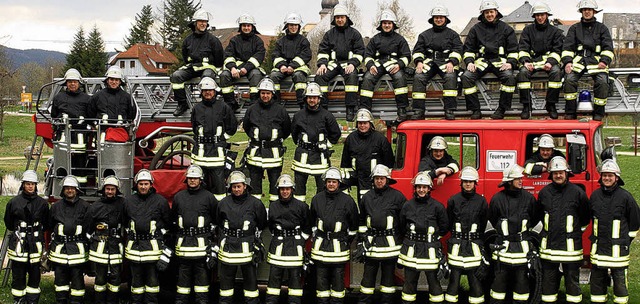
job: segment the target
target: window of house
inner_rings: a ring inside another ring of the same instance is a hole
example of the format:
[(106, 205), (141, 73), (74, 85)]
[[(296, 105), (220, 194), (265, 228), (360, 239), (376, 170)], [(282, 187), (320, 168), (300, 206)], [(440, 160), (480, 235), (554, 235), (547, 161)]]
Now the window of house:
[(135, 68), (135, 61), (131, 60), (133, 61), (130, 61), (130, 68)]
[(123, 69), (125, 68), (125, 62), (124, 61), (120, 61), (120, 68)]

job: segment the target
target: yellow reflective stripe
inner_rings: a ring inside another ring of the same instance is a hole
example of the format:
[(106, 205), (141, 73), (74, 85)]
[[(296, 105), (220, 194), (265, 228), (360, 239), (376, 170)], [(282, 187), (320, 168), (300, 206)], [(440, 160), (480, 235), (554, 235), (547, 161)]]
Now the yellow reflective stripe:
[(184, 83), (172, 83), (172, 89), (176, 90), (179, 89), (184, 89), (185, 85)]
[(413, 91), (412, 94), (412, 98), (415, 99), (425, 99), (427, 98), (427, 94), (425, 93), (417, 92)]
[(224, 65), (226, 66), (227, 64), (232, 62), (235, 63), (236, 61), (237, 60), (233, 57), (227, 57), (224, 61)]
[(282, 57), (278, 57), (274, 59), (273, 63), (274, 67), (279, 63), (284, 61), (286, 60)]
[(361, 55), (355, 54), (354, 53), (352, 57), (356, 59), (361, 62), (362, 62), (363, 58), (363, 56)]
[(505, 300), (506, 296), (506, 293), (503, 293), (497, 292), (492, 289), (490, 292), (491, 298), (498, 300)]
[(473, 87), (463, 89), (463, 93), (464, 95), (468, 95), (476, 93), (478, 90), (477, 86), (474, 85)]
[(85, 295), (85, 290), (83, 289), (70, 289), (70, 295), (72, 296), (81, 297)]
[(119, 285), (117, 285), (107, 284), (108, 289), (112, 292), (117, 292), (115, 293), (119, 292)]
[(256, 58), (252, 57), (250, 58), (249, 58), (248, 62), (252, 63), (256, 68), (259, 68), (260, 67), (260, 63), (259, 62)]
[(600, 53), (601, 56), (605, 56), (610, 58), (612, 61), (614, 58), (614, 53), (612, 51), (606, 50)]
[(566, 301), (570, 303), (581, 303), (582, 301), (582, 295), (571, 295), (567, 294), (566, 297)]
[(557, 82), (549, 81), (548, 83), (548, 87), (551, 88), (557, 89), (562, 88), (562, 82)]
[(509, 53), (507, 56), (507, 58), (512, 58), (517, 60), (518, 58), (518, 53), (516, 52), (512, 52), (514, 53)]
[(281, 289), (280, 288), (276, 288), (268, 287), (266, 292), (268, 295), (272, 295), (279, 296), (281, 291)]
[(436, 303), (443, 302), (444, 300), (444, 294), (437, 295), (429, 294), (429, 299), (430, 303)]
[(143, 287), (133, 287), (132, 285), (131, 289), (131, 293), (134, 294), (144, 294), (145, 290), (145, 288)]
[(360, 288), (360, 293), (368, 295), (373, 295), (375, 290), (376, 289), (368, 287), (362, 286)]
[(345, 85), (345, 92), (358, 92), (359, 87), (357, 86), (359, 85)]
[(233, 93), (234, 91), (234, 90), (233, 86), (228, 86), (230, 87), (225, 87), (221, 88), (221, 90), (222, 94)]
[(397, 95), (408, 94), (408, 87), (400, 87), (402, 88), (398, 88), (394, 89), (394, 94)]
[(299, 83), (295, 83), (294, 88), (296, 90), (303, 90), (307, 88), (307, 83), (303, 82)]
[(529, 293), (520, 294), (520, 293), (513, 292), (513, 300), (518, 301), (527, 301), (529, 297)]
[(301, 297), (303, 295), (303, 291), (304, 290), (300, 289), (289, 288), (288, 291), (289, 296)]
[(406, 57), (402, 57), (401, 59), (400, 57), (400, 61), (402, 61), (406, 67), (409, 63), (409, 59)]
[(595, 105), (604, 106), (607, 104), (607, 100), (609, 100), (606, 98), (594, 98), (594, 100), (593, 102)]
[(445, 300), (450, 303), (457, 303), (458, 301), (458, 295), (451, 295), (447, 293), (445, 296)]
[(260, 295), (259, 294), (258, 290), (252, 290), (254, 291), (248, 290), (244, 290), (244, 296), (247, 297), (252, 298), (256, 298)]
[(317, 59), (319, 60), (321, 59), (325, 59), (329, 60), (329, 58), (330, 58), (328, 54), (324, 53), (320, 53), (317, 55)]
[(423, 53), (417, 52), (413, 54), (412, 59), (413, 60), (415, 61), (417, 59), (423, 59), (425, 55)]
[(531, 57), (530, 53), (525, 51), (521, 51), (518, 53), (518, 57), (520, 58), (527, 57)]
[(415, 302), (417, 297), (416, 294), (411, 294), (405, 293), (403, 290), (401, 297), (403, 301), (406, 301)]
[(620, 238), (620, 229), (621, 221), (616, 219), (617, 220), (613, 220), (612, 225), (612, 237), (613, 239), (617, 239)]
[(602, 303), (607, 302), (607, 294), (601, 295), (594, 295), (592, 294), (590, 298), (592, 303)]
[(511, 93), (513, 93), (515, 90), (515, 86), (510, 86), (501, 84), (500, 90), (504, 92)]
[(614, 293), (614, 303), (628, 303), (628, 296), (616, 296)]
[(634, 238), (636, 237), (638, 231), (637, 230), (635, 231), (629, 231), (628, 236), (629, 234), (629, 237), (633, 239)]
[(185, 287), (177, 286), (177, 293), (185, 295), (189, 295), (191, 292), (191, 288), (189, 287)]
[(459, 62), (462, 61), (462, 55), (461, 57), (460, 53), (456, 52), (452, 52), (451, 54), (450, 52), (449, 59), (457, 59)]
[(317, 297), (320, 298), (329, 298), (331, 295), (330, 291), (326, 290), (327, 291), (323, 291), (317, 290)]
[(468, 300), (470, 304), (480, 304), (485, 302), (484, 297), (485, 296), (475, 297), (469, 296)]
[(373, 93), (375, 92), (368, 90), (363, 89), (360, 91), (360, 95), (364, 97), (371, 97), (369, 98), (373, 97)]
[(564, 96), (566, 100), (576, 100), (578, 95), (577, 91), (576, 93), (565, 93)]
[(159, 293), (160, 289), (160, 287), (158, 286), (145, 286), (145, 292), (150, 293)]
[(574, 57), (575, 55), (576, 54), (572, 51), (564, 50), (563, 52), (562, 50), (561, 56), (564, 57)]
[(220, 296), (223, 297), (229, 297), (233, 296), (234, 292), (234, 291), (233, 287), (232, 289), (225, 290), (221, 289), (220, 292)]
[(380, 286), (380, 292), (390, 294), (395, 293), (396, 291), (395, 287), (391, 286)]
[(476, 58), (476, 54), (471, 52), (465, 52), (463, 56), (465, 59), (469, 58), (473, 60), (477, 59)]
[(26, 295), (26, 290), (11, 289), (11, 294), (15, 297), (22, 297)]
[(521, 82), (517, 84), (519, 90), (520, 89), (531, 89), (532, 84), (530, 83), (532, 82)]
[(204, 293), (209, 292), (209, 286), (194, 286), (193, 288), (195, 293)]

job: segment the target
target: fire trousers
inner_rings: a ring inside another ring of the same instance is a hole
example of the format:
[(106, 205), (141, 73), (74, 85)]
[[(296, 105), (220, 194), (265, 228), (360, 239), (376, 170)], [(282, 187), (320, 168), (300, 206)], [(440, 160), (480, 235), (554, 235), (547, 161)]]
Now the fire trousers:
[(110, 265), (98, 263), (94, 263), (96, 272), (94, 289), (95, 293), (95, 304), (102, 304), (106, 303), (110, 304), (115, 304), (119, 303), (118, 293), (121, 282), (121, 264)]
[[(580, 263), (558, 263), (545, 260), (541, 260), (543, 269), (542, 299), (542, 302), (549, 303), (556, 303), (558, 300), (558, 293), (561, 275), (563, 275), (565, 280), (566, 298), (567, 303), (582, 303), (582, 291), (579, 285)], [(560, 264), (562, 267), (562, 274), (560, 272)]]
[(320, 262), (316, 262), (317, 286), (316, 285), (317, 297), (317, 304), (339, 304), (344, 302), (345, 292), (344, 278), (345, 272), (345, 264), (331, 264)]
[(62, 265), (56, 263), (54, 267), (54, 280), (56, 303), (63, 304), (78, 304), (83, 303), (84, 294), (85, 294), (84, 276), (83, 269), (85, 264), (73, 265)]
[(150, 263), (130, 263), (131, 271), (131, 292), (132, 304), (158, 304), (159, 280), (155, 262)]
[[(462, 275), (466, 275), (468, 280), (469, 286), (469, 296), (468, 303), (475, 304), (480, 303), (484, 303), (484, 297), (483, 286), (482, 282), (475, 276), (475, 272), (477, 268), (468, 269), (464, 269), (456, 267), (451, 267), (449, 279), (449, 283), (445, 297), (447, 303), (459, 303), (460, 278)], [(462, 301), (463, 303), (466, 301)]]
[[(414, 268), (406, 267), (404, 268), (405, 280), (402, 295), (402, 303), (408, 304), (409, 303), (415, 303), (416, 301), (417, 287), (420, 274), (423, 270), (418, 270)], [(444, 300), (443, 290), (437, 277), (437, 270), (424, 270), (429, 288), (429, 303), (442, 303)]]
[(195, 295), (195, 304), (204, 304), (208, 303), (209, 296), (210, 272), (207, 268), (205, 258), (190, 259), (178, 258), (178, 278), (177, 285), (176, 304), (186, 304), (191, 302), (189, 300), (192, 289)]
[(11, 261), (12, 282), (11, 283), (11, 292), (16, 302), (23, 299), (23, 303), (31, 304), (39, 302), (40, 290), (39, 286), (41, 277), (40, 267), (40, 263), (32, 263)]
[(269, 184), (269, 200), (272, 202), (278, 199), (278, 192), (276, 187), (277, 179), (281, 174), (282, 170), (282, 166), (277, 167), (273, 168), (264, 168), (246, 164), (249, 171), (251, 180), (250, 182), (252, 189), (251, 194), (259, 199), (261, 198), (263, 192), (262, 187), (263, 174), (266, 169)]
[(599, 267), (594, 265), (591, 270), (591, 303), (607, 303), (607, 290), (611, 279), (613, 280), (613, 285), (614, 303), (628, 303), (629, 299), (627, 273), (629, 268), (610, 268), (611, 274), (611, 278), (608, 273), (609, 268), (603, 267)]
[[(495, 266), (495, 275), (494, 280), (491, 286), (491, 303), (507, 303), (522, 304), (527, 303), (529, 296), (529, 291), (528, 270), (526, 265), (511, 265), (498, 262), (500, 264)], [(507, 294), (509, 289), (513, 290), (513, 302), (507, 302)]]
[(258, 297), (259, 293), (257, 283), (257, 265), (251, 262), (243, 265), (232, 265), (221, 263), (219, 263), (220, 295), (220, 304), (234, 304), (239, 303), (233, 300), (234, 293), (234, 288), (235, 276), (237, 271), (237, 267), (240, 267), (242, 275), (244, 295), (246, 304), (257, 304), (260, 302)]
[(378, 269), (381, 269), (381, 273), (380, 292), (382, 293), (380, 303), (385, 304), (391, 304), (393, 301), (393, 297), (395, 293), (395, 279), (394, 281), (396, 264), (397, 259), (395, 258), (381, 260), (379, 259), (370, 259), (368, 258), (365, 260), (363, 276), (361, 283), (360, 295), (358, 304), (367, 304), (372, 303), (372, 299), (374, 294), (376, 280)]
[(286, 303), (293, 304), (301, 304), (303, 292), (302, 283), (302, 268), (300, 267), (287, 268), (271, 265), (268, 284), (266, 302), (268, 304), (278, 304), (283, 278), (285, 271), (288, 275), (288, 299)]

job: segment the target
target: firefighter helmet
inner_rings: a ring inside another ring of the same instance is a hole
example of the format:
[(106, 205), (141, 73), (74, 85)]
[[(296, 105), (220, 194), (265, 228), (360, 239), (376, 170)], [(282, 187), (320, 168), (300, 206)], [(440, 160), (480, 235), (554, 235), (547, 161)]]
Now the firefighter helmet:
[(476, 169), (470, 166), (466, 166), (461, 170), (460, 175), (460, 179), (464, 181), (473, 181), (477, 183), (479, 180), (479, 175)]
[(75, 188), (78, 193), (82, 193), (81, 189), (80, 189), (78, 180), (75, 176), (71, 175), (68, 175), (63, 178), (61, 185), (62, 185), (60, 195), (63, 196), (64, 194), (64, 188), (67, 187), (71, 187)]
[(495, 0), (483, 0), (479, 9), (481, 13), (485, 11), (486, 10), (494, 9), (497, 10), (500, 8)]
[(379, 26), (377, 28), (378, 31), (382, 31), (382, 22), (385, 21), (389, 21), (393, 23), (393, 28), (396, 29), (398, 28), (397, 23), (397, 19), (396, 14), (392, 11), (387, 9), (381, 12), (378, 22)]
[(549, 16), (552, 16), (550, 8), (546, 3), (542, 2), (537, 2), (532, 6), (531, 11), (531, 15), (533, 18), (535, 14), (540, 14), (545, 13)]
[(141, 169), (135, 176), (134, 179), (135, 183), (137, 183), (141, 181), (150, 181), (152, 184), (154, 181), (154, 179), (152, 175), (149, 170), (145, 169)]
[(316, 82), (312, 82), (308, 84), (306, 89), (305, 92), (305, 96), (322, 96), (321, 88), (320, 88), (319, 84), (315, 83)]
[(430, 12), (430, 16), (442, 16), (447, 17), (449, 16), (449, 12), (447, 8), (444, 5), (440, 4), (435, 5)]
[(367, 109), (364, 108), (360, 109), (359, 109), (356, 114), (356, 122), (369, 122), (373, 124), (374, 122), (373, 116), (371, 112)]
[(330, 167), (323, 173), (322, 178), (325, 182), (328, 179), (332, 179), (337, 180), (340, 182), (342, 182), (342, 175), (339, 169), (335, 167)]
[(112, 66), (111, 67), (110, 66), (105, 74), (106, 79), (107, 78), (113, 78), (122, 80), (123, 78), (123, 73), (119, 66)]
[(336, 25), (335, 21), (335, 17), (338, 16), (346, 16), (347, 18), (347, 24), (349, 25), (353, 25), (353, 23), (350, 18), (348, 10), (346, 6), (342, 4), (337, 4), (334, 8), (332, 12), (331, 21), (331, 25)]
[(417, 174), (411, 181), (411, 182), (414, 187), (420, 185), (425, 185), (429, 187), (429, 188), (433, 188), (433, 182), (427, 171), (422, 171)]
[(82, 77), (80, 73), (77, 69), (73, 68), (69, 68), (65, 73), (63, 81), (64, 80), (65, 85), (67, 80), (76, 80), (80, 82), (82, 81)]
[(290, 175), (286, 174), (282, 174), (277, 180), (277, 188), (295, 188), (294, 184), (293, 179)]
[(550, 172), (563, 171), (570, 172), (570, 169), (567, 162), (565, 158), (561, 156), (554, 156), (549, 162), (547, 171)]
[(240, 171), (235, 171), (231, 172), (227, 180), (228, 185), (230, 186), (233, 184), (238, 183), (242, 183), (247, 184), (247, 179), (244, 173)]
[(204, 177), (203, 171), (201, 167), (197, 165), (190, 165), (187, 170), (186, 174), (186, 178), (196, 178), (203, 179)]
[(516, 164), (515, 165), (508, 168), (503, 171), (503, 176), (502, 181), (499, 185), (499, 187), (502, 186), (508, 182), (512, 181), (516, 179), (524, 177), (524, 168)]
[(220, 89), (215, 80), (210, 77), (203, 77), (200, 82), (199, 84), (200, 88), (200, 90), (212, 90), (219, 91)]
[(114, 186), (118, 188), (120, 187), (120, 182), (116, 175), (109, 175), (103, 179), (103, 187), (109, 185)]
[(206, 11), (202, 9), (200, 9), (195, 12), (192, 18), (191, 22), (201, 21), (205, 21), (209, 22), (210, 16), (210, 14)]
[(395, 184), (396, 182), (397, 181), (391, 178), (391, 169), (386, 166), (382, 164), (377, 164), (372, 170), (370, 177), (373, 179), (375, 177), (386, 177), (387, 179), (388, 184)]
[(444, 138), (441, 136), (434, 136), (429, 143), (429, 149), (432, 150), (446, 150), (448, 147), (448, 145)]
[(250, 24), (255, 26), (256, 24), (254, 17), (246, 13), (245, 13), (241, 15), (240, 16), (237, 20), (237, 24), (239, 25), (244, 24)]
[(36, 171), (32, 170), (26, 170), (23, 174), (21, 182), (29, 182), (38, 183), (38, 177)]
[(258, 91), (268, 91), (275, 92), (275, 86), (273, 81), (269, 78), (264, 78), (259, 82), (258, 87), (257, 86)]
[(577, 4), (578, 12), (580, 12), (581, 14), (582, 9), (590, 8), (592, 9), (597, 13), (601, 12), (603, 10), (598, 10), (598, 6), (595, 0), (582, 0)]
[(303, 22), (300, 15), (297, 13), (289, 13), (286, 17), (283, 23), (284, 25), (283, 31), (284, 30), (286, 30), (288, 24), (302, 25)]
[(555, 147), (554, 139), (551, 135), (547, 134), (543, 134), (539, 137), (538, 142), (538, 147), (541, 148), (550, 148), (554, 149)]
[(607, 159), (602, 162), (602, 164), (598, 167), (598, 171), (602, 176), (602, 173), (611, 173), (615, 174), (618, 178), (618, 184), (622, 186), (624, 185), (624, 182), (621, 176), (621, 172), (620, 168), (614, 159)]

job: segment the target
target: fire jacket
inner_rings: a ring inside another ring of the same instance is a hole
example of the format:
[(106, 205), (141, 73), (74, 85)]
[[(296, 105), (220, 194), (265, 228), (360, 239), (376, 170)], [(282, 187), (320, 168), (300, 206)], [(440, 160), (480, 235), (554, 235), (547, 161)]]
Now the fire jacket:
[(357, 68), (363, 61), (363, 57), (365, 48), (361, 34), (354, 28), (350, 26), (339, 27), (335, 26), (325, 33), (319, 47), (317, 59), (317, 66), (326, 65), (329, 70), (334, 70), (339, 63), (344, 68), (348, 64), (352, 64)]
[(436, 270), (443, 255), (441, 251), (442, 247), (440, 240), (447, 232), (449, 226), (447, 214), (444, 206), (429, 195), (421, 198), (414, 194), (414, 197), (403, 205), (401, 210), (399, 219), (401, 228), (404, 233), (404, 240), (400, 253), (398, 263), (403, 266), (412, 268), (418, 270)]
[(534, 220), (535, 218), (535, 199), (533, 195), (526, 191), (521, 189), (515, 190), (503, 189), (492, 197), (489, 207), (489, 221), (497, 233), (496, 245), (504, 248), (492, 252), (492, 259), (504, 263), (512, 265), (526, 265), (527, 261), (527, 254), (531, 248), (529, 244), (530, 237), (529, 230), (537, 224)]
[(77, 196), (73, 201), (69, 201), (65, 198), (58, 201), (51, 206), (49, 224), (52, 235), (49, 254), (49, 261), (63, 265), (75, 265), (85, 263), (88, 257), (87, 252), (87, 233), (88, 229), (87, 212), (89, 204)]
[(103, 264), (118, 264), (122, 263), (123, 255), (123, 237), (124, 209), (125, 199), (122, 197), (109, 198), (103, 197), (101, 199), (91, 204), (88, 209), (87, 213), (87, 217), (89, 221), (88, 230), (90, 236), (90, 243), (89, 260), (96, 263)]
[(143, 196), (138, 193), (134, 193), (128, 197), (125, 202), (125, 219), (127, 234), (127, 242), (125, 248), (125, 258), (134, 263), (144, 263), (157, 262), (161, 256), (164, 244), (164, 237), (170, 225), (170, 209), (167, 200), (156, 192), (155, 188), (152, 187), (149, 193)]
[(89, 118), (98, 118), (102, 119), (104, 114), (106, 114), (110, 123), (123, 122), (130, 122), (134, 120), (136, 116), (136, 106), (132, 100), (131, 95), (120, 88), (116, 89), (104, 88), (92, 96), (89, 103), (88, 114)]
[(543, 172), (543, 164), (548, 164), (550, 160), (554, 157), (559, 156), (566, 157), (563, 153), (555, 149), (552, 154), (547, 160), (543, 159), (541, 155), (539, 150), (534, 153), (531, 157), (525, 161), (524, 168), (524, 173), (528, 175), (541, 175)]
[(540, 257), (543, 259), (556, 262), (577, 262), (582, 261), (583, 257), (582, 236), (584, 230), (590, 221), (590, 217), (587, 194), (580, 187), (568, 181), (561, 185), (554, 183), (547, 185), (540, 191), (536, 208), (536, 222), (542, 219), (543, 227), (541, 234), (542, 238), (540, 245)]
[(291, 130), (292, 140), (297, 144), (292, 165), (294, 171), (301, 172), (313, 175), (321, 175), (330, 165), (330, 150), (331, 144), (336, 144), (341, 136), (341, 130), (334, 116), (328, 111), (319, 105), (317, 109), (310, 109), (307, 105), (305, 108), (299, 111), (294, 115)]
[(208, 31), (204, 33), (198, 33), (194, 32), (185, 38), (182, 44), (182, 57), (184, 62), (191, 65), (195, 71), (200, 71), (206, 69), (211, 69), (215, 72), (217, 71), (217, 67), (222, 67), (224, 58), (224, 50), (221, 43), (217, 37)]
[(51, 113), (51, 118), (62, 118), (62, 114), (67, 114), (70, 119), (82, 117), (88, 118), (87, 113), (90, 96), (84, 92), (80, 91), (74, 92), (70, 92), (65, 90), (58, 93), (54, 96), (52, 104)]
[(212, 237), (214, 230), (216, 212), (218, 203), (212, 193), (201, 187), (196, 190), (189, 189), (183, 190), (177, 193), (174, 198), (172, 208), (172, 217), (177, 225), (177, 240), (175, 250), (176, 257), (184, 258), (202, 258), (206, 256), (208, 248), (211, 244)]
[(220, 237), (218, 258), (221, 263), (232, 265), (244, 265), (252, 262), (255, 249), (257, 245), (256, 240), (259, 236), (261, 232), (267, 225), (267, 214), (266, 209), (261, 201), (246, 193), (240, 196), (229, 195), (220, 201), (217, 208), (216, 219)]
[(377, 69), (387, 69), (387, 67), (397, 63), (402, 70), (409, 64), (411, 56), (411, 51), (405, 38), (396, 32), (392, 31), (388, 33), (381, 32), (373, 36), (368, 43), (364, 53), (365, 58), (364, 63), (368, 71), (371, 67), (375, 65)]
[(272, 237), (267, 258), (267, 262), (272, 265), (282, 267), (300, 267), (303, 265), (305, 249), (305, 243), (311, 234), (310, 210), (308, 205), (292, 196), (289, 201), (279, 199), (270, 204), (268, 215), (268, 224)]
[(225, 56), (224, 65), (226, 69), (230, 70), (234, 67), (238, 69), (245, 68), (248, 72), (255, 68), (259, 68), (265, 57), (265, 50), (264, 43), (254, 30), (253, 32), (246, 34), (241, 33), (233, 37), (225, 49)]
[(450, 61), (456, 68), (462, 60), (462, 43), (459, 34), (453, 30), (445, 26), (439, 27), (434, 25), (434, 27), (424, 31), (418, 36), (418, 40), (413, 50), (413, 56), (412, 58), (415, 64), (422, 62), (427, 66), (433, 61), (443, 72), (445, 70), (443, 65)]
[(44, 249), (44, 230), (48, 227), (49, 215), (49, 206), (46, 200), (36, 194), (29, 195), (25, 192), (21, 192), (20, 194), (12, 198), (7, 204), (4, 216), (4, 222), (7, 230), (14, 231), (9, 235), (8, 242), (8, 249), (7, 251), (9, 259), (17, 262), (30, 263), (39, 263)]
[(312, 54), (310, 47), (310, 43), (306, 37), (298, 33), (293, 35), (288, 33), (276, 41), (276, 44), (272, 54), (273, 62), (273, 71), (278, 71), (283, 66), (291, 66), (296, 71), (300, 71), (309, 74), (310, 70), (308, 65), (310, 60), (311, 60)]
[(472, 27), (464, 43), (464, 54), (463, 59), (466, 67), (469, 63), (474, 63), (480, 70), (484, 70), (491, 64), (498, 69), (503, 63), (510, 63), (514, 69), (518, 66), (518, 44), (514, 29), (499, 19), (490, 24), (483, 16), (478, 16), (480, 22)]
[(597, 68), (598, 62), (603, 62), (610, 66), (614, 58), (613, 47), (613, 42), (608, 28), (602, 23), (596, 21), (594, 16), (592, 21), (588, 22), (584, 20), (571, 26), (564, 40), (562, 55), (562, 64), (573, 63), (573, 72), (581, 72), (586, 67), (590, 75), (602, 72), (608, 72), (608, 68), (602, 69)]
[(202, 102), (196, 104), (193, 108), (191, 114), (191, 123), (196, 143), (193, 148), (192, 153), (193, 163), (203, 167), (223, 167), (225, 163), (225, 158), (228, 147), (227, 140), (237, 132), (237, 121), (232, 109), (227, 104), (220, 100), (207, 100), (203, 99)]
[(375, 188), (364, 195), (360, 201), (359, 206), (360, 213), (359, 222), (359, 232), (364, 239), (367, 249), (365, 255), (367, 258), (380, 259), (396, 258), (399, 254), (402, 245), (401, 240), (402, 236), (400, 226), (399, 217), (402, 206), (407, 200), (401, 192), (387, 185), (382, 189)]
[(282, 143), (291, 134), (291, 122), (285, 108), (272, 100), (267, 104), (261, 101), (251, 106), (247, 110), (243, 119), (243, 128), (250, 139), (250, 143), (245, 152), (247, 159), (247, 163), (254, 166), (265, 168), (273, 168), (283, 166), (284, 149)]
[(447, 212), (450, 225), (451, 236), (448, 241), (448, 262), (451, 266), (464, 269), (479, 267), (482, 260), (484, 244), (483, 237), (488, 217), (488, 205), (486, 199), (481, 195), (474, 192), (468, 192), (462, 191), (449, 198), (447, 205)]
[(432, 157), (430, 152), (424, 157), (420, 161), (419, 165), (418, 172), (429, 171), (428, 173), (431, 178), (434, 179), (437, 177), (436, 173), (436, 169), (445, 167), (450, 169), (455, 173), (459, 171), (459, 165), (457, 161), (450, 155), (445, 150), (444, 156), (439, 160), (437, 160)]
[(562, 50), (564, 38), (563, 32), (555, 26), (551, 25), (548, 20), (545, 24), (539, 24), (535, 23), (526, 26), (521, 34), (519, 45), (519, 61), (523, 64), (527, 62), (533, 63), (535, 69), (541, 69), (547, 63), (554, 65), (561, 63), (560, 56)]
[[(385, 136), (380, 133), (375, 131), (373, 127), (366, 133), (362, 133), (357, 130), (348, 135), (345, 141), (341, 161), (341, 168), (354, 171), (359, 183), (370, 180), (371, 169), (378, 164), (383, 164), (389, 168), (393, 168), (394, 162), (394, 157), (391, 145), (387, 140)], [(369, 189), (371, 185), (360, 185), (365, 186)]]
[(333, 264), (342, 264), (348, 262), (350, 258), (350, 244), (358, 230), (358, 211), (357, 206), (353, 199), (348, 195), (339, 190), (335, 192), (329, 192), (325, 190), (312, 197), (311, 206), (311, 212), (310, 219), (316, 229), (311, 252), (311, 258), (322, 263)]
[(640, 210), (633, 196), (626, 190), (617, 185), (607, 190), (602, 186), (594, 191), (591, 195), (590, 200), (590, 206), (593, 219), (593, 231), (590, 239), (592, 243), (591, 252), (591, 263), (600, 267), (607, 267), (620, 268), (629, 266), (629, 248), (632, 241), (635, 238), (640, 227)]

